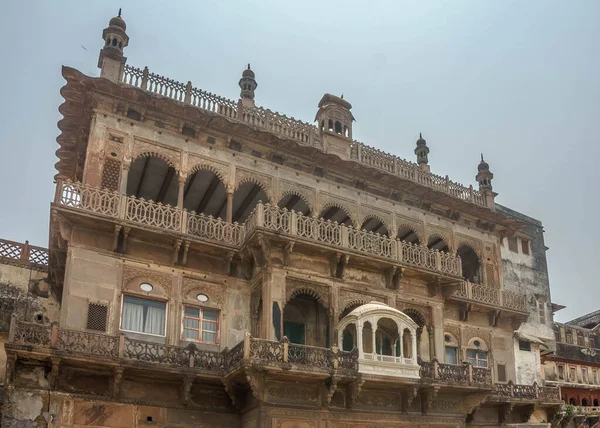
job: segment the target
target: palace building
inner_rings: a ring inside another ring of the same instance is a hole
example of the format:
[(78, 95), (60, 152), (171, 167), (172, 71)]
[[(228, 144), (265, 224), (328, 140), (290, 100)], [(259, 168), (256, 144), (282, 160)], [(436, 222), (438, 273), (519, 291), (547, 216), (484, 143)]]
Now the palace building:
[[(64, 66), (58, 156), (55, 193), (51, 206), (49, 247), (38, 263), (28, 245), (0, 241), (2, 287), (11, 287), (19, 298), (3, 315), (6, 365), (2, 427), (139, 427), (340, 428), (548, 426), (560, 416), (561, 390), (542, 376), (540, 359), (555, 352), (555, 343), (542, 223), (497, 203), (493, 175), (486, 160), (463, 166), (474, 170), (477, 186), (465, 186), (430, 171), (430, 149), (422, 135), (411, 147), (417, 162), (408, 161), (353, 140), (353, 106), (344, 98), (325, 93), (318, 103), (313, 125), (258, 106), (257, 77), (249, 65), (240, 74), (240, 99), (232, 100), (131, 65), (123, 54), (130, 41), (120, 13), (103, 29), (98, 78)], [(26, 272), (35, 272), (36, 287)]]

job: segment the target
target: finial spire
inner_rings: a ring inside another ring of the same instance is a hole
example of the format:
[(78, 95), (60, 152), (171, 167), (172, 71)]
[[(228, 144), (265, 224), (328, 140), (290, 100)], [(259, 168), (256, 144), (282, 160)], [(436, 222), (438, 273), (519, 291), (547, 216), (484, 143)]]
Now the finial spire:
[(420, 134), (419, 138), (422, 139), (422, 134), (420, 131)]
[(118, 17), (121, 17), (122, 10), (120, 9), (122, 8), (119, 8), (118, 15)]
[(344, 94), (342, 92), (341, 97), (342, 100), (344, 98)]
[(247, 69), (251, 69), (250, 64), (249, 62), (247, 68)]
[(481, 160), (483, 163), (484, 159), (483, 154), (481, 152)]

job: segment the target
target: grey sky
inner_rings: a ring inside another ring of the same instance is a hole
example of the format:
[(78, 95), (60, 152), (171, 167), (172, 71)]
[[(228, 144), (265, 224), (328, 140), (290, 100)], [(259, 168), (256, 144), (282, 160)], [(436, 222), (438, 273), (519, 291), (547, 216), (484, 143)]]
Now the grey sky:
[(179, 80), (237, 100), (237, 82), (246, 63), (250, 62), (258, 80), (256, 103), (306, 121), (313, 120), (322, 93), (342, 94), (353, 104), (355, 139), (414, 161), (413, 147), (420, 131), (429, 143), (432, 171), (468, 185), (473, 184), (481, 151), (490, 165), (499, 202), (544, 222), (553, 301), (569, 306), (555, 317), (563, 321), (597, 309), (600, 295), (596, 270), (600, 265), (597, 189), (593, 174), (599, 161), (600, 109), (600, 4), (597, 0), (557, 1), (326, 1), (216, 1), (160, 2), (126, 0), (78, 1), (17, 1), (4, 3), (0, 16), (1, 100), (0, 143), (2, 148), (0, 234), (3, 238), (47, 246), (49, 207), (53, 194), (57, 143), (62, 63), (96, 77), (102, 30), (121, 6), (131, 43), (126, 50), (128, 63)]

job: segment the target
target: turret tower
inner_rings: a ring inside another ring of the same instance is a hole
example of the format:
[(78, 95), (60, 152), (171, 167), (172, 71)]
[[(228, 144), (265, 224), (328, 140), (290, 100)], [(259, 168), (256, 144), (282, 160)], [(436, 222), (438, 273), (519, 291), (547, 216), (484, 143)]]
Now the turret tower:
[(98, 62), (98, 66), (101, 70), (100, 76), (116, 83), (120, 82), (122, 76), (124, 64), (126, 63), (127, 58), (123, 56), (123, 50), (128, 44), (129, 38), (126, 32), (126, 26), (125, 22), (121, 17), (121, 8), (118, 14), (109, 21), (109, 26), (103, 30), (104, 47), (101, 50)]

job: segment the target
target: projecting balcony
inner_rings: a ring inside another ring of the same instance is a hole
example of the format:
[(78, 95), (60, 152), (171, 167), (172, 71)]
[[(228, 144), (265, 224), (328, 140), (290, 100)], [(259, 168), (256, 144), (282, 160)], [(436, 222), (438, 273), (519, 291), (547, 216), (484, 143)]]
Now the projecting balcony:
[(471, 304), (473, 304), (494, 310), (500, 309), (524, 315), (528, 314), (527, 301), (526, 295), (489, 286), (463, 281), (452, 295), (451, 298)]
[(144, 229), (166, 232), (176, 235), (182, 239), (213, 244), (239, 250), (258, 232), (284, 237), (302, 243), (377, 261), (393, 266), (408, 267), (427, 273), (447, 277), (454, 283), (461, 279), (461, 259), (453, 254), (437, 251), (423, 246), (408, 243), (320, 218), (308, 216), (276, 206), (259, 202), (245, 224), (229, 223), (217, 218), (142, 199), (88, 186), (78, 183), (58, 181), (54, 205), (62, 209), (71, 210)]
[(541, 386), (536, 383), (532, 385), (527, 385), (515, 384), (510, 380), (507, 384), (494, 384), (494, 391), (490, 396), (488, 401), (493, 402), (533, 403), (537, 402), (544, 403), (552, 403), (557, 404), (562, 402), (559, 387), (549, 387)]

